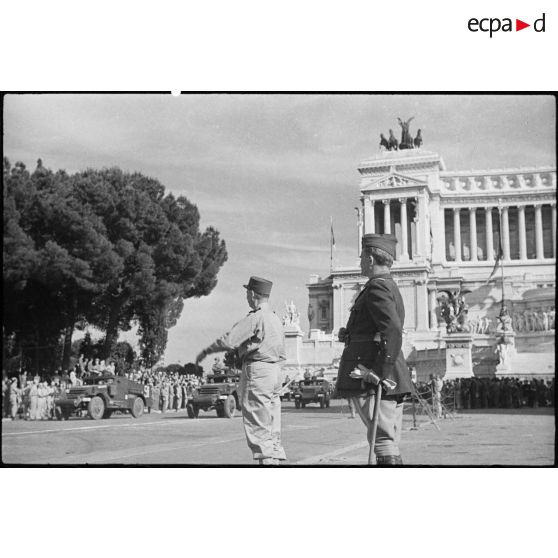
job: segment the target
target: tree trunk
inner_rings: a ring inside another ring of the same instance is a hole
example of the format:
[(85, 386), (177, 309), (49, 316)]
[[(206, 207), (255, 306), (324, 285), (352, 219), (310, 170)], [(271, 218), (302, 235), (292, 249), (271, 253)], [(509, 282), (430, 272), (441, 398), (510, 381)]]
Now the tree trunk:
[(105, 360), (109, 358), (111, 352), (117, 341), (119, 332), (118, 330), (118, 326), (120, 315), (124, 300), (124, 297), (117, 297), (112, 305), (106, 332), (101, 358)]
[(69, 370), (70, 366), (70, 362), (72, 346), (72, 338), (74, 330), (74, 325), (73, 323), (70, 325), (68, 325), (64, 333), (64, 342), (62, 360), (62, 370)]
[(71, 301), (69, 321), (64, 332), (64, 343), (63, 348), (62, 361), (61, 366), (62, 370), (69, 370), (70, 364), (72, 345), (72, 338), (75, 326), (76, 317), (77, 309), (77, 300), (74, 294)]

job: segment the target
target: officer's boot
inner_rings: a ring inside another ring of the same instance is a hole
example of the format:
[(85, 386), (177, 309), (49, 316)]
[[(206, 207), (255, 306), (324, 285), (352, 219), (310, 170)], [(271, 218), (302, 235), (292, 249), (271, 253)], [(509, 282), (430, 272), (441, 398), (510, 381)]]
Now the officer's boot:
[(402, 459), (400, 455), (385, 455), (383, 456), (377, 456), (377, 466), (398, 466), (403, 465)]

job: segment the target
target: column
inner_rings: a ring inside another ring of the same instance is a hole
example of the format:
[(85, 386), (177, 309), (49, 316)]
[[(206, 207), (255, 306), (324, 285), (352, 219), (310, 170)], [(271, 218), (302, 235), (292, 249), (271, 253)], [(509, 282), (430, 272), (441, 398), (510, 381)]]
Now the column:
[(409, 261), (408, 242), (408, 222), (407, 211), (406, 198), (401, 198), (403, 199), (399, 199), (400, 205), (401, 226), (402, 238), (402, 252), (401, 261)]
[(542, 208), (541, 204), (535, 204), (535, 220), (536, 242), (536, 259), (544, 259), (543, 238), (542, 215)]
[(526, 238), (525, 215), (525, 206), (520, 205), (518, 208), (518, 218), (519, 240), (519, 256), (520, 260), (526, 260), (527, 258)]
[[(364, 223), (364, 234), (368, 234), (372, 232), (372, 228), (373, 216), (371, 210), (371, 208), (373, 212), (373, 206), (369, 197), (365, 196), (363, 199)], [(372, 204), (372, 209), (371, 207)]]
[(390, 200), (382, 200), (384, 205), (384, 233), (386, 234), (390, 234), (391, 232), (391, 225), (390, 220), (391, 222), (390, 209)]
[(556, 227), (556, 204), (551, 204), (552, 216), (552, 228), (553, 250), (553, 257), (556, 258), (556, 236), (557, 232)]
[(471, 261), (478, 261), (477, 244), (476, 214), (476, 208), (470, 208), (469, 214), (470, 222), (470, 235)]
[(374, 200), (370, 200), (370, 233), (375, 233), (375, 204)]
[(454, 237), (455, 259), (456, 263), (461, 261), (461, 245), (460, 222), (460, 208), (453, 208), (454, 228)]
[(486, 233), (486, 243), (487, 257), (487, 261), (494, 261), (493, 238), (492, 211), (492, 207), (485, 208)]
[(436, 311), (437, 302), (436, 297), (436, 290), (432, 288), (429, 292), (429, 301), (430, 323), (430, 330), (432, 331), (437, 329), (438, 325)]
[(363, 234), (363, 227), (362, 210), (358, 207), (355, 208), (355, 209), (357, 213), (357, 252), (359, 259), (361, 255), (361, 249), (362, 245), (361, 241)]
[(509, 228), (508, 207), (504, 206), (501, 210), (502, 210), (502, 228), (501, 235), (502, 233), (503, 256), (503, 260), (510, 260), (510, 251), (509, 232)]

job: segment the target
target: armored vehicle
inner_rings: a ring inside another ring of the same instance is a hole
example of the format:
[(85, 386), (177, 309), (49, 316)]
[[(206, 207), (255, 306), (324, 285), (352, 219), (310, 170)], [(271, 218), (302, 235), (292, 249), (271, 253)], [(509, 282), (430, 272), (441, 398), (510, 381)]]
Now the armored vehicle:
[(80, 409), (86, 410), (89, 417), (95, 420), (110, 417), (114, 411), (128, 411), (136, 418), (142, 415), (145, 406), (152, 406), (152, 402), (149, 396), (148, 386), (121, 376), (105, 375), (101, 376), (91, 376), (83, 378), (83, 385), (69, 388), (55, 399), (55, 405), (61, 408), (62, 418), (67, 419), (74, 412)]
[(325, 378), (313, 378), (300, 381), (297, 386), (293, 389), (293, 397), (296, 409), (303, 407), (310, 403), (319, 403), (321, 408), (328, 407), (330, 406), (331, 391), (332, 391), (331, 385)]
[(200, 409), (206, 411), (215, 409), (218, 417), (222, 417), (230, 418), (234, 417), (236, 410), (240, 410), (238, 389), (240, 374), (236, 371), (227, 370), (224, 373), (207, 375), (207, 383), (200, 386), (195, 390), (191, 399), (188, 401), (187, 410), (189, 418), (197, 418), (199, 414)]

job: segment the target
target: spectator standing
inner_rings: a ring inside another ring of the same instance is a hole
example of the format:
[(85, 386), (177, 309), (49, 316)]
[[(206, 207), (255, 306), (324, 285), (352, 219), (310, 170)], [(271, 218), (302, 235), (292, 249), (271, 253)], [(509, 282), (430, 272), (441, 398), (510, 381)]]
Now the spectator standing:
[(17, 385), (18, 380), (17, 376), (11, 379), (9, 386), (10, 415), (11, 420), (15, 420), (18, 416), (18, 412), (20, 401), (20, 390)]
[(37, 376), (35, 376), (31, 385), (29, 389), (30, 411), (30, 420), (39, 420), (39, 415), (38, 413), (39, 409), (39, 382), (40, 378)]

